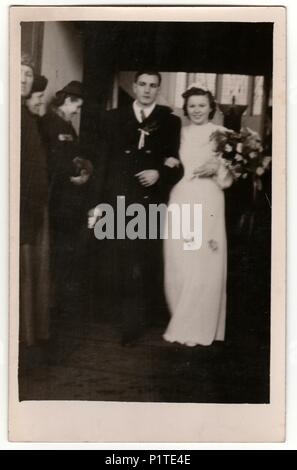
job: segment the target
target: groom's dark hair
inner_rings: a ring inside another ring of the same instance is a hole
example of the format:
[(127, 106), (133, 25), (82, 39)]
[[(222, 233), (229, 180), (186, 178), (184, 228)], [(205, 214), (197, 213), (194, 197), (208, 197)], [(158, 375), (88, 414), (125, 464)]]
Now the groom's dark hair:
[(148, 70), (144, 69), (145, 70), (141, 70), (137, 71), (134, 77), (134, 82), (136, 83), (139, 76), (143, 75), (144, 74), (155, 76), (159, 77), (158, 78), (158, 84), (160, 87), (162, 80), (161, 74), (157, 71), (152, 70)]

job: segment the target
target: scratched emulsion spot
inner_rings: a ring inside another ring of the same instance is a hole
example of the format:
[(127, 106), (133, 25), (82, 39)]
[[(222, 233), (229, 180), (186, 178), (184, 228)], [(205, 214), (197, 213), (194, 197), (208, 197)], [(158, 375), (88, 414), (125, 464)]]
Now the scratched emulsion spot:
[(218, 249), (218, 242), (214, 240), (213, 241), (212, 239), (208, 241), (208, 245), (211, 250), (213, 251), (217, 251)]

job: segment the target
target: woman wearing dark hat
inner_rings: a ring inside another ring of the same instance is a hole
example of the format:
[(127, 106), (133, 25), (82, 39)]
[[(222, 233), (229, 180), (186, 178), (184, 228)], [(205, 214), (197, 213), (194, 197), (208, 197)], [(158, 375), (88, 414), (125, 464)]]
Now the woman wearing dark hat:
[(86, 225), (87, 202), (89, 189), (88, 181), (92, 172), (92, 163), (81, 157), (79, 139), (71, 121), (74, 116), (79, 112), (83, 103), (82, 84), (77, 81), (72, 81), (62, 89), (58, 91), (49, 111), (41, 120), (41, 126), (42, 134), (47, 151), (47, 156), (50, 186), (49, 203), (50, 220), (52, 247), (52, 270), (54, 278), (56, 291), (56, 310), (59, 316), (64, 312), (69, 312), (73, 313), (73, 309), (80, 309), (79, 302), (82, 298), (82, 286), (84, 281), (85, 251), (84, 233)]
[(37, 352), (37, 345), (49, 338), (49, 249), (48, 226), (48, 179), (45, 150), (42, 143), (38, 129), (36, 120), (26, 107), (25, 102), (31, 94), (34, 77), (34, 68), (32, 60), (28, 54), (22, 54), (21, 63), (21, 95), (22, 99), (21, 114), (21, 178), (20, 201), (20, 361), (30, 357), (33, 361), (35, 356), (31, 354), (32, 351)]

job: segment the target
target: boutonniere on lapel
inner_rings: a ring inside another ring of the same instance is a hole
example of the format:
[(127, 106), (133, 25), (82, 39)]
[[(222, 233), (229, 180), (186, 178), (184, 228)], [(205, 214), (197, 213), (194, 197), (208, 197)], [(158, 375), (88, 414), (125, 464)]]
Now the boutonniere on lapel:
[(150, 135), (155, 131), (158, 129), (158, 124), (155, 120), (154, 122), (146, 124), (143, 126), (138, 128), (138, 130), (140, 133), (140, 135), (138, 145), (138, 149), (140, 149), (144, 147), (145, 145), (145, 137)]

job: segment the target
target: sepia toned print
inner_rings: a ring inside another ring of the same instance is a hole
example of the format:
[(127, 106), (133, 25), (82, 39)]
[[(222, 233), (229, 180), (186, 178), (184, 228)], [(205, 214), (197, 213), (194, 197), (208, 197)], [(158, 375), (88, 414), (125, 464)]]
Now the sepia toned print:
[[(142, 440), (279, 440), (283, 438), (283, 381), (277, 383), (281, 391), (276, 393), (277, 375), (283, 378), (285, 317), (282, 280), (284, 252), (280, 249), (278, 259), (273, 256), (279, 236), (278, 248), (283, 248), (284, 182), (281, 177), (284, 166), (284, 115), (281, 110), (283, 95), (274, 93), (277, 85), (284, 84), (284, 64), (276, 70), (284, 29), (283, 8), (255, 9), (242, 21), (243, 8), (194, 8), (195, 18), (189, 19), (187, 9), (180, 9), (181, 16), (175, 17), (172, 9), (125, 8), (126, 18), (120, 18), (121, 8), (70, 8), (68, 17), (60, 8), (11, 8), (11, 35), (20, 25), (19, 44), (12, 48), (12, 116), (18, 116), (10, 130), (21, 137), (11, 156), (13, 182), (19, 183), (19, 192), (12, 188), (11, 233), (21, 234), (11, 259), (12, 269), (10, 403), (13, 439), (52, 440), (56, 426), (39, 423), (33, 434), (23, 428), (20, 421), (32, 408), (32, 426), (38, 414), (46, 419), (51, 409), (59, 420), (73, 408), (87, 426), (78, 432), (78, 439), (94, 441)], [(215, 424), (224, 417), (240, 427), (235, 433)], [(181, 427), (174, 432), (164, 426), (182, 412)], [(60, 440), (72, 440), (72, 428), (61, 426)], [(132, 426), (134, 419), (149, 423), (142, 432)], [(97, 430), (91, 409), (104, 426)], [(89, 18), (87, 13), (103, 11), (103, 17)], [(119, 428), (114, 420), (119, 415), (126, 418)], [(258, 422), (261, 412), (270, 426)], [(157, 432), (153, 423), (163, 423)], [(199, 427), (207, 422), (205, 432)], [(48, 22), (49, 11), (55, 14)]]

